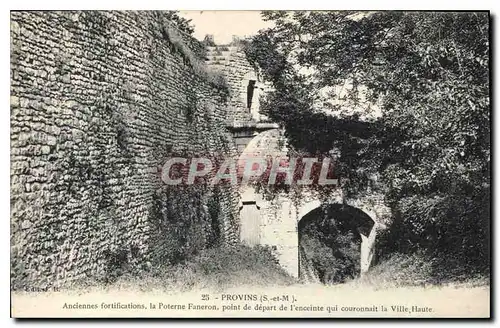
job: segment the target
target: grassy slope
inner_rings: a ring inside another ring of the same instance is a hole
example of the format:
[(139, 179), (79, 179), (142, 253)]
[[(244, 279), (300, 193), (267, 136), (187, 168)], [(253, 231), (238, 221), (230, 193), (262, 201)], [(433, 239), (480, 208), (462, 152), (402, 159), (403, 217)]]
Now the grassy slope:
[(200, 289), (223, 290), (239, 286), (283, 286), (292, 284), (296, 281), (286, 273), (280, 266), (267, 248), (259, 247), (250, 248), (243, 245), (227, 248), (216, 248), (204, 250), (188, 261), (179, 265), (158, 267), (150, 273), (139, 277), (126, 275), (121, 277), (113, 284), (113, 288), (127, 289), (131, 288), (146, 291), (152, 290), (163, 291), (184, 291)]

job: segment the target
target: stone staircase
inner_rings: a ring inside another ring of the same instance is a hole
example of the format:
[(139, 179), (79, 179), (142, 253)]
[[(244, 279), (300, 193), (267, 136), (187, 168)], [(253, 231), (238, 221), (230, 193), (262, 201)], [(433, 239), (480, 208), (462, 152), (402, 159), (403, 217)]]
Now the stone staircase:
[(206, 46), (207, 51), (206, 54), (207, 59), (206, 60), (206, 64), (211, 67), (218, 68), (224, 68), (227, 64), (232, 53), (233, 53), (238, 49), (233, 46)]

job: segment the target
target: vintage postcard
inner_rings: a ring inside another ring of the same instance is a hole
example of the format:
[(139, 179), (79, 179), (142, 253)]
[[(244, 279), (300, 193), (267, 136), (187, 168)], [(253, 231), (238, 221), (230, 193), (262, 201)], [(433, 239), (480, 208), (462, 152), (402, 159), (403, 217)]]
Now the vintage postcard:
[(18, 11), (10, 13), (10, 48), (11, 316), (15, 318), (151, 317), (176, 318), (490, 318), (491, 218), (490, 14), (484, 11)]

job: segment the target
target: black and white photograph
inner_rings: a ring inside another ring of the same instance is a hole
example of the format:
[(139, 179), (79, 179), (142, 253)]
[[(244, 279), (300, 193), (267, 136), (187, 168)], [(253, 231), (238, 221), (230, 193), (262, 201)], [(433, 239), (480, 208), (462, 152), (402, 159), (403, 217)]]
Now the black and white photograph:
[(492, 17), (487, 10), (37, 10), (10, 10), (10, 310), (12, 318), (491, 318), (492, 217), (491, 152), (491, 91)]

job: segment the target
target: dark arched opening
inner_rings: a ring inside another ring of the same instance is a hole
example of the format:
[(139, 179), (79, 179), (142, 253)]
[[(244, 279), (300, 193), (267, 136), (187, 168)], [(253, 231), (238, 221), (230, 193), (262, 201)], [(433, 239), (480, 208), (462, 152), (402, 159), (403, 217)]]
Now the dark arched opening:
[(299, 277), (304, 280), (309, 280), (313, 277), (320, 282), (326, 284), (342, 283), (359, 275), (361, 266), (361, 234), (368, 236), (374, 224), (373, 220), (363, 211), (354, 207), (343, 204), (327, 204), (313, 210), (302, 217), (298, 225), (299, 249)]
[(256, 81), (254, 80), (250, 80), (248, 81), (247, 90), (247, 108), (250, 110), (252, 106), (254, 91), (256, 83)]

